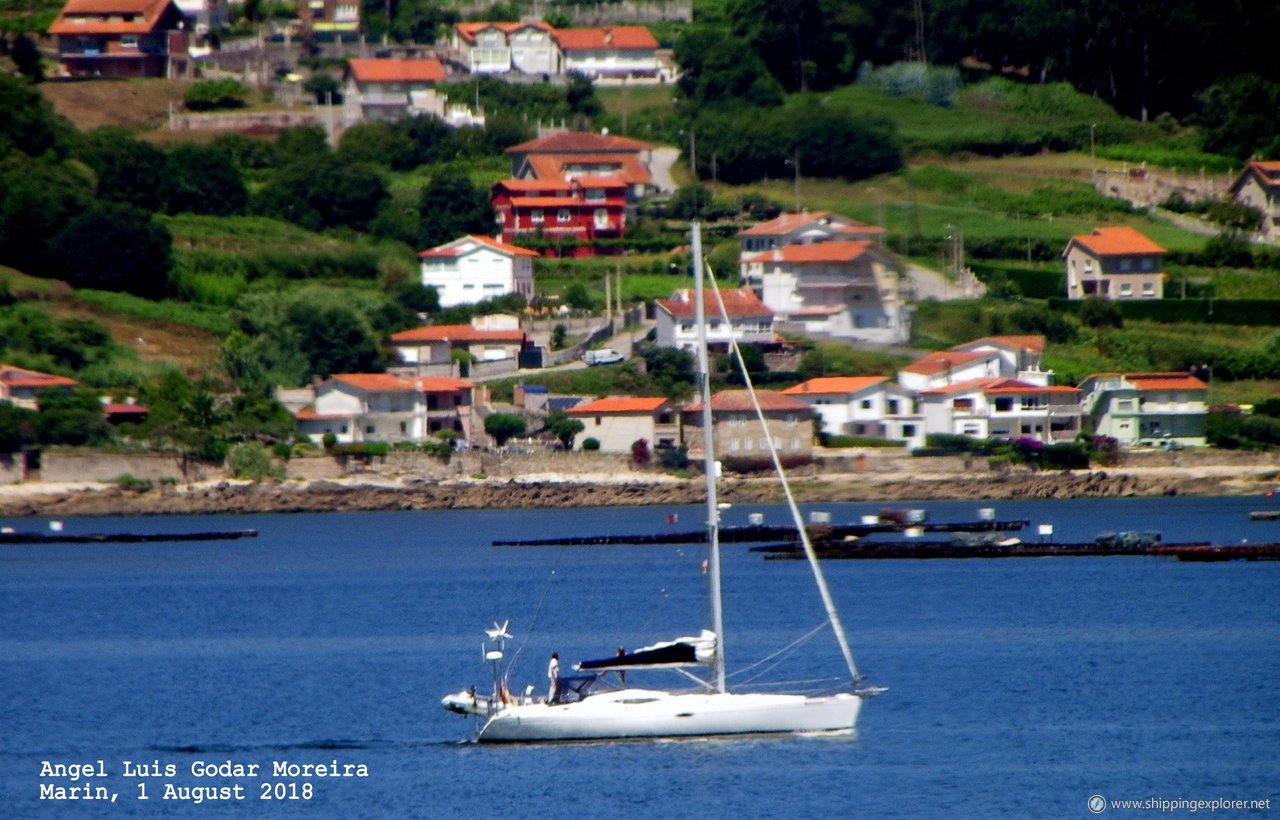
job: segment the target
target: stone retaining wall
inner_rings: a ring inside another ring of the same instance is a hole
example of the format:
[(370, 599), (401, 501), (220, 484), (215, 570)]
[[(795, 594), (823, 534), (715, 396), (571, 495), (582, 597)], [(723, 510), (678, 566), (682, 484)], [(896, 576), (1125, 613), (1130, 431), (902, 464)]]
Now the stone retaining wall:
[(41, 456), (39, 480), (46, 482), (110, 482), (126, 474), (145, 480), (172, 479), (180, 482), (205, 480), (221, 477), (222, 471), (209, 465), (191, 462), (184, 464), (176, 457), (163, 455), (71, 453), (45, 451)]

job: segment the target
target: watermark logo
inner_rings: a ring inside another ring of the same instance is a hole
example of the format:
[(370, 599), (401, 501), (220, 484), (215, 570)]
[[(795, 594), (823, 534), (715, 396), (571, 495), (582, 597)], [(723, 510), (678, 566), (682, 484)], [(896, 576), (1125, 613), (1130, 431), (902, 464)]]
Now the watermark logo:
[(1090, 812), (1099, 814), (1105, 811), (1107, 807), (1106, 799), (1101, 795), (1094, 795), (1088, 797), (1087, 805)]

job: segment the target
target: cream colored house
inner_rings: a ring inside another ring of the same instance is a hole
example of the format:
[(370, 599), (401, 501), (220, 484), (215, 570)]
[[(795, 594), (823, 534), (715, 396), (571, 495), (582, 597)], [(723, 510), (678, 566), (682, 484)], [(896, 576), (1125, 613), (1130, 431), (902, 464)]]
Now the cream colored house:
[(740, 264), (743, 278), (777, 317), (804, 332), (879, 343), (898, 343), (906, 341), (910, 334), (910, 315), (894, 259), (871, 241), (832, 240), (809, 245), (788, 245), (746, 257)]
[(1157, 372), (1153, 373), (1107, 373), (1090, 375), (1081, 384), (1086, 428), (1090, 433), (1113, 437), (1122, 445), (1145, 444), (1155, 446), (1172, 443), (1188, 446), (1204, 446), (1206, 442), (1207, 385), (1198, 378), (1181, 372)]
[(411, 329), (392, 334), (388, 342), (400, 361), (421, 375), (453, 374), (457, 365), (454, 359), (454, 351), (464, 351), (477, 363), (509, 363), (511, 371), (517, 368), (519, 354), (530, 342), (516, 320), (516, 327), (477, 327), (476, 324), (428, 326)]
[(980, 378), (951, 384), (919, 393), (919, 403), (927, 432), (968, 436), (979, 439), (995, 438), (1004, 439), (1030, 438), (1046, 443), (1070, 441), (1081, 432), (1081, 390), (1071, 387), (1034, 385), (1007, 378)]
[(594, 438), (600, 441), (600, 451), (629, 453), (636, 440), (644, 439), (651, 450), (656, 447), (671, 447), (679, 445), (679, 414), (677, 409), (668, 399), (661, 397), (609, 397), (576, 406), (566, 411), (567, 415), (582, 422), (585, 429), (575, 438), (575, 449), (580, 449), (585, 438)]
[(1275, 238), (1280, 235), (1280, 161), (1250, 161), (1228, 190), (1239, 204), (1258, 209), (1263, 212), (1263, 220), (1259, 231), (1265, 238)]
[(1139, 232), (1129, 227), (1096, 228), (1088, 234), (1072, 236), (1061, 257), (1066, 261), (1067, 299), (1082, 299), (1092, 296), (1115, 300), (1163, 298), (1165, 274), (1161, 271), (1164, 249)]
[(791, 245), (806, 245), (829, 241), (855, 241), (862, 240), (881, 241), (886, 230), (828, 211), (805, 212), (799, 213), (787, 213), (742, 231), (738, 235), (740, 247), (740, 260), (770, 250)]
[(317, 437), (331, 432), (340, 443), (424, 441), (440, 430), (453, 430), (461, 440), (470, 441), (475, 427), (473, 419), (473, 385), (467, 381), (450, 377), (426, 377), (404, 378), (384, 373), (336, 374), (316, 388), (314, 405), (295, 413), (300, 432)]
[[(707, 317), (707, 341), (710, 349), (718, 351), (729, 350), (730, 339), (742, 344), (771, 344), (776, 342), (773, 326), (774, 313), (750, 290), (743, 288), (719, 290), (728, 322), (724, 321), (713, 291), (704, 290), (704, 301)], [(680, 289), (669, 299), (655, 301), (655, 341), (658, 346), (695, 350), (698, 344), (698, 336), (695, 320), (695, 292), (691, 289)]]
[(36, 410), (39, 394), (43, 391), (49, 389), (69, 390), (80, 385), (77, 381), (69, 378), (25, 369), (7, 365), (0, 365), (0, 401), (11, 401), (15, 406)]

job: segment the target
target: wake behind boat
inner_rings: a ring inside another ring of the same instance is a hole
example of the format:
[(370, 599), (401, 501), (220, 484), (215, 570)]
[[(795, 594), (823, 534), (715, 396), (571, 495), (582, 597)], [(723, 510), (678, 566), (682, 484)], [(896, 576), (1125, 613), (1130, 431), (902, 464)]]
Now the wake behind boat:
[[(535, 742), (846, 731), (853, 731), (864, 697), (884, 690), (857, 688), (861, 680), (817, 559), (779, 461), (773, 441), (736, 345), (732, 344), (798, 532), (807, 555), (833, 631), (849, 671), (847, 690), (824, 695), (731, 692), (727, 689), (720, 565), (719, 510), (715, 484), (720, 469), (714, 455), (705, 294), (714, 294), (721, 318), (728, 324), (717, 289), (705, 291), (700, 226), (694, 222), (692, 229), (699, 393), (703, 436), (704, 471), (707, 484), (707, 570), (712, 624), (697, 636), (680, 638), (603, 659), (578, 662), (578, 675), (558, 676), (558, 659), (553, 655), (551, 690), (546, 700), (533, 696), (533, 686), (520, 695), (510, 694), (504, 660), (507, 623), (486, 632), (494, 648), (486, 647), (485, 660), (492, 666), (493, 686), (490, 695), (479, 695), (474, 688), (444, 697), (441, 705), (448, 710), (483, 720), (476, 739), (483, 742)], [(606, 674), (644, 671), (673, 668), (699, 685), (693, 692), (611, 686)], [(689, 669), (710, 666), (710, 680), (699, 679)]]

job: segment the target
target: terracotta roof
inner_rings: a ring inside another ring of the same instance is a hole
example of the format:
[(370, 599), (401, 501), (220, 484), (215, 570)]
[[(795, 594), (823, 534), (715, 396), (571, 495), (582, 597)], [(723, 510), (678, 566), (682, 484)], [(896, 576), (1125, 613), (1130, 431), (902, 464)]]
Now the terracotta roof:
[[(722, 412), (754, 411), (755, 407), (751, 400), (750, 395), (747, 390), (724, 390), (711, 396), (711, 406), (713, 411)], [(756, 397), (762, 410), (767, 411), (812, 411), (809, 405), (776, 391), (766, 390), (756, 390)], [(703, 408), (699, 401), (682, 408), (686, 412), (696, 412)]]
[(829, 211), (816, 211), (814, 212), (790, 213), (784, 214), (740, 232), (739, 236), (774, 236), (787, 234), (809, 225), (815, 225), (826, 219), (831, 220), (831, 226), (839, 232), (861, 234), (877, 234), (884, 233), (885, 229), (865, 224)]
[(1207, 389), (1207, 384), (1202, 380), (1187, 373), (1175, 372), (1121, 373), (1105, 373), (1091, 374), (1087, 379), (1093, 379), (1105, 377), (1122, 377), (1139, 390), (1200, 390)]
[(65, 377), (33, 371), (6, 365), (0, 365), (0, 384), (12, 387), (40, 387), (75, 386), (79, 384), (76, 380)]
[(149, 411), (148, 407), (141, 405), (122, 402), (109, 402), (102, 407), (105, 415), (146, 415)]
[(864, 377), (827, 377), (815, 378), (781, 391), (785, 395), (796, 396), (818, 394), (844, 394), (856, 392), (887, 381), (886, 377), (876, 376)]
[[(48, 30), (50, 34), (141, 34), (151, 32), (169, 7), (173, 4), (172, 0), (69, 0)], [(108, 17), (121, 17), (132, 14), (136, 19), (126, 22), (122, 19), (109, 20)]]
[(573, 186), (568, 182), (562, 179), (524, 179), (510, 178), (494, 183), (494, 188), (500, 187), (513, 192), (561, 191), (570, 192)]
[(808, 245), (790, 245), (774, 249), (747, 257), (743, 261), (748, 263), (759, 262), (814, 263), (852, 262), (866, 254), (874, 245), (869, 241), (829, 241)]
[(1095, 228), (1091, 233), (1073, 236), (1071, 240), (1097, 256), (1164, 253), (1164, 249), (1139, 232), (1129, 227), (1109, 227), (1105, 228)]
[(537, 252), (494, 240), (488, 237), (476, 235), (469, 235), (437, 247), (423, 251), (418, 254), (420, 258), (457, 257), (470, 252), (475, 249), (475, 244), (479, 244), (512, 256), (539, 256)]
[(1015, 336), (1009, 335), (983, 337), (960, 345), (953, 346), (952, 351), (988, 343), (1010, 348), (1039, 353), (1043, 353), (1046, 341), (1044, 336), (1036, 335)]
[(987, 387), (984, 392), (988, 394), (1011, 393), (1023, 394), (1032, 393), (1071, 393), (1078, 394), (1082, 392), (1079, 388), (1061, 385), (1040, 386), (1014, 379), (1002, 379)]
[[(572, 176), (575, 172), (566, 170), (566, 166), (587, 164), (599, 166), (604, 165), (613, 166), (613, 171), (597, 170), (592, 172), (592, 179), (613, 177), (627, 184), (648, 184), (652, 182), (652, 175), (641, 159), (636, 154), (612, 153), (595, 154), (591, 153), (578, 153), (560, 154), (539, 153), (530, 155), (527, 159), (527, 163), (537, 179), (562, 180), (567, 176)], [(587, 176), (578, 176), (579, 181), (586, 180)]]
[(993, 356), (993, 353), (979, 352), (970, 352), (950, 350), (933, 352), (901, 368), (902, 371), (923, 375), (933, 375), (979, 360)]
[(348, 65), (353, 76), (360, 82), (439, 82), (445, 79), (446, 73), (443, 65), (437, 59), (388, 59), (370, 58), (368, 59), (350, 59)]
[(480, 330), (468, 325), (449, 325), (418, 327), (393, 334), (389, 337), (392, 343), (416, 343), (434, 341), (461, 342), (495, 342), (524, 343), (525, 335), (522, 330)]
[(657, 49), (659, 44), (649, 30), (643, 26), (607, 26), (600, 28), (586, 28), (554, 29), (552, 35), (563, 50), (644, 49)]
[(1242, 176), (1252, 172), (1258, 175), (1263, 183), (1268, 186), (1280, 185), (1280, 161), (1250, 161), (1246, 167)]
[(386, 373), (362, 373), (358, 374), (334, 374), (330, 381), (338, 381), (368, 392), (414, 391), (421, 392), (449, 392), (472, 388), (472, 384), (464, 380), (451, 377), (424, 377), (406, 378)]
[(564, 132), (525, 142), (506, 149), (507, 153), (635, 153), (653, 148), (653, 145), (624, 137), (600, 134), (593, 132)]
[(618, 414), (651, 413), (667, 403), (668, 399), (661, 397), (607, 397), (574, 407), (565, 412), (571, 415), (593, 415)]
[(996, 377), (972, 379), (921, 392), (921, 396), (934, 395), (944, 395), (979, 390), (985, 394), (1009, 393), (1013, 394), (1046, 393), (1080, 393), (1080, 389), (1064, 386), (1040, 386), (1008, 378)]
[[(773, 312), (749, 289), (744, 288), (719, 291), (728, 317), (773, 317)], [(694, 317), (696, 313), (695, 296), (692, 289), (681, 289), (675, 293), (671, 299), (656, 300), (656, 304), (674, 317)], [(719, 305), (715, 299), (714, 291), (704, 290), (705, 311), (710, 319), (719, 315)]]
[(597, 206), (603, 203), (586, 203), (578, 198), (538, 196), (529, 196), (527, 197), (511, 197), (511, 204), (518, 207), (565, 208), (587, 205)]
[(454, 25), (455, 30), (468, 42), (474, 42), (476, 33), (487, 28), (494, 28), (500, 30), (505, 34), (509, 35), (516, 30), (524, 28), (534, 28), (548, 31), (552, 30), (550, 26), (540, 22), (536, 23), (530, 22), (523, 23), (515, 22), (461, 22)]

